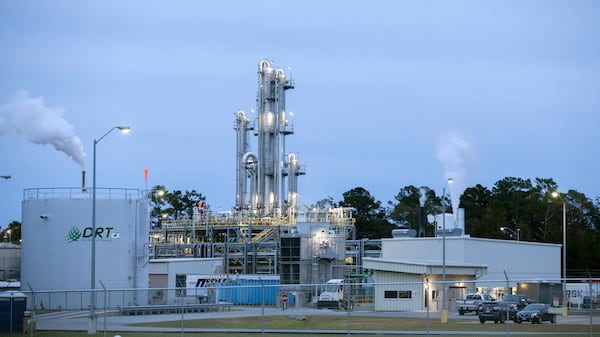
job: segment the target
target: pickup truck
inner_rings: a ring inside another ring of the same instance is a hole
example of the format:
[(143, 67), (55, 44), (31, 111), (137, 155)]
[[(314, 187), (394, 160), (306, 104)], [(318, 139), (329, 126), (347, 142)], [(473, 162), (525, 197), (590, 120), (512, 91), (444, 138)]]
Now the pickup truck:
[(479, 311), (483, 308), (483, 302), (491, 302), (495, 300), (488, 294), (480, 294), (474, 293), (472, 294), (468, 294), (466, 298), (462, 300), (456, 300), (456, 308), (458, 309), (459, 315), (464, 315), (464, 313), (473, 312), (479, 315)]

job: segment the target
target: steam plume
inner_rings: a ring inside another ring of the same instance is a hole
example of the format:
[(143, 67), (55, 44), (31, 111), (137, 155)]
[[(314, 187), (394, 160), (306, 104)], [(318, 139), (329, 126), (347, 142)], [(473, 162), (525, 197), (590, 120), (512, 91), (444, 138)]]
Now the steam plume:
[(63, 152), (81, 166), (82, 170), (85, 166), (85, 153), (80, 138), (74, 134), (74, 127), (63, 118), (63, 109), (59, 108), (52, 108), (45, 106), (43, 97), (34, 98), (30, 97), (28, 92), (24, 90), (18, 91), (10, 102), (4, 105), (0, 106), (0, 134), (6, 133), (13, 130), (17, 133), (22, 134), (32, 143), (44, 145), (50, 144), (57, 150)]
[(460, 198), (466, 187), (466, 164), (471, 155), (471, 145), (456, 132), (446, 132), (440, 137), (437, 150), (437, 156), (444, 168), (444, 179), (453, 178), (453, 183), (448, 185), (447, 189), (449, 190), (450, 196), (452, 203), (453, 214), (457, 214)]
[(425, 188), (420, 188), (419, 191), (420, 195), (419, 199), (420, 205), (420, 207), (424, 207), (427, 199), (426, 190)]

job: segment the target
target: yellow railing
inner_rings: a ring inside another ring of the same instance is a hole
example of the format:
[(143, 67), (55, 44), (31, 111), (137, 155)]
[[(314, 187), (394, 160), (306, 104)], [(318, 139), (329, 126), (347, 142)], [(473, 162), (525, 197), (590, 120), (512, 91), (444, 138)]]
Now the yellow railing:
[(265, 240), (268, 239), (269, 236), (275, 232), (275, 228), (265, 228), (259, 233), (253, 237), (252, 241), (255, 242), (260, 242)]

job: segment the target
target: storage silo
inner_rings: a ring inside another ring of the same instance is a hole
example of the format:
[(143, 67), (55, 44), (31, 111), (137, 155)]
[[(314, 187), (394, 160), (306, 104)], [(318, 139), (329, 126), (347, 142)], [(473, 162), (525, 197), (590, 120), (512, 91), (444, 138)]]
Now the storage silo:
[[(77, 188), (25, 189), (22, 207), (22, 232), (21, 277), (22, 290), (82, 290), (91, 288), (92, 235), (92, 190)], [(96, 188), (95, 289), (115, 289), (148, 288), (147, 262), (148, 258), (146, 246), (148, 238), (149, 224), (149, 202), (139, 190), (116, 188)], [(123, 304), (145, 304), (148, 300), (140, 297), (144, 295), (132, 291), (118, 295), (124, 297)], [(74, 300), (80, 301), (83, 308), (88, 307), (90, 299), (88, 295)], [(53, 300), (53, 304), (47, 302), (46, 306), (71, 307), (71, 303), (60, 303)], [(40, 297), (38, 294), (36, 306), (40, 304)]]

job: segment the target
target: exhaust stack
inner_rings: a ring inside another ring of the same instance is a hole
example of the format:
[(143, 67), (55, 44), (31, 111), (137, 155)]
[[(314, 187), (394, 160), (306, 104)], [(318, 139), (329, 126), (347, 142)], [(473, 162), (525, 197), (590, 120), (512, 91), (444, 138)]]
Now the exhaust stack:
[(86, 171), (84, 170), (82, 171), (82, 175), (81, 184), (82, 192), (86, 192), (85, 183), (85, 177)]
[(419, 210), (419, 216), (418, 233), (417, 237), (425, 237), (425, 223), (424, 225), (425, 219), (425, 209), (422, 205)]

